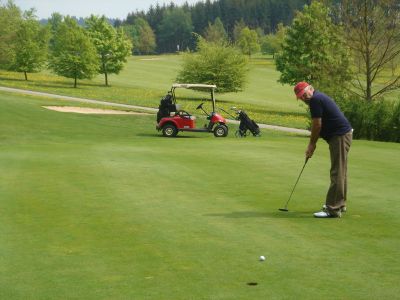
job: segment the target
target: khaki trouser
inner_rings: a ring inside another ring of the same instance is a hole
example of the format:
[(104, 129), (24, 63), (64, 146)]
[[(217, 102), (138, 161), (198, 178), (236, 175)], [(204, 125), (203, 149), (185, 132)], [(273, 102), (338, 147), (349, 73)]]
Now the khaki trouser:
[(332, 137), (329, 141), (329, 145), (331, 161), (330, 178), (331, 182), (326, 198), (326, 204), (328, 212), (334, 214), (338, 214), (338, 213), (342, 207), (346, 206), (347, 190), (347, 162), (348, 154), (352, 141), (352, 130), (346, 134), (342, 136), (336, 136)]

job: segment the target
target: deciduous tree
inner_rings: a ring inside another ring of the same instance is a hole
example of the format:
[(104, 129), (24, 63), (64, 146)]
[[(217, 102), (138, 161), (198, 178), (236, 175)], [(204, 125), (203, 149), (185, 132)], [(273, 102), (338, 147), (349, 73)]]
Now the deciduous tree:
[(258, 41), (258, 35), (256, 30), (249, 29), (248, 27), (244, 27), (240, 33), (237, 43), (238, 47), (242, 50), (242, 52), (250, 57), (251, 55), (252, 54), (260, 51), (260, 45)]
[(278, 26), (277, 32), (274, 34), (269, 34), (263, 37), (262, 40), (261, 45), (261, 49), (264, 54), (269, 54), (273, 55), (273, 59), (275, 57), (275, 53), (276, 53), (282, 50), (282, 46), (285, 36), (287, 28), (281, 23)]
[(74, 79), (74, 87), (77, 88), (77, 79), (89, 79), (98, 73), (99, 61), (96, 49), (94, 45), (83, 28), (78, 25), (76, 20), (68, 16), (64, 18), (63, 22), (59, 24), (54, 37), (54, 45), (49, 58), (49, 67), (58, 75)]
[(49, 32), (48, 28), (41, 25), (35, 18), (32, 11), (24, 13), (24, 18), (19, 26), (16, 30), (16, 35), (14, 40), (15, 46), (15, 54), (13, 62), (10, 68), (11, 71), (24, 72), (25, 80), (28, 80), (27, 73), (39, 72), (42, 68), (47, 60), (47, 53), (49, 37)]
[(139, 54), (147, 54), (154, 53), (156, 48), (156, 38), (154, 33), (148, 22), (143, 18), (139, 17), (134, 20), (132, 25), (124, 25), (123, 28), (125, 32), (132, 41), (133, 44), (132, 53)]
[(281, 72), (279, 82), (293, 85), (299, 81), (307, 81), (319, 88), (323, 88), (329, 92), (334, 92), (339, 91), (338, 87), (343, 87), (351, 78), (351, 74), (349, 64), (349, 52), (343, 40), (343, 33), (340, 27), (334, 25), (329, 17), (328, 10), (322, 3), (314, 2), (309, 6), (305, 6), (303, 12), (298, 12), (292, 24), (288, 27), (286, 36), (281, 50), (276, 57), (276, 69)]
[(105, 78), (105, 85), (108, 86), (108, 74), (119, 74), (127, 60), (127, 58), (131, 53), (132, 45), (129, 39), (125, 35), (122, 28), (115, 29), (111, 24), (109, 24), (105, 16), (99, 17), (93, 15), (86, 19), (85, 22), (88, 34), (96, 49), (99, 60), (99, 64), (98, 69), (100, 74), (104, 74)]
[(147, 54), (154, 53), (154, 52), (156, 48), (156, 38), (154, 33), (152, 29), (146, 20), (142, 18), (137, 18), (139, 19), (135, 20), (135, 25), (137, 29), (138, 33), (138, 40), (137, 44), (135, 48), (139, 51), (140, 54)]
[(356, 67), (355, 73), (357, 78), (353, 82), (354, 92), (366, 100), (370, 101), (389, 91), (400, 88), (400, 5), (398, 0), (384, 0), (380, 1), (370, 0), (343, 0), (339, 12), (340, 19), (343, 23), (346, 42), (350, 48)]
[(16, 29), (19, 28), (20, 24), (22, 21), (22, 13), (20, 9), (15, 5), (13, 1), (9, 0), (5, 5), (0, 5), (0, 68), (4, 69), (8, 69), (15, 58), (15, 47)]

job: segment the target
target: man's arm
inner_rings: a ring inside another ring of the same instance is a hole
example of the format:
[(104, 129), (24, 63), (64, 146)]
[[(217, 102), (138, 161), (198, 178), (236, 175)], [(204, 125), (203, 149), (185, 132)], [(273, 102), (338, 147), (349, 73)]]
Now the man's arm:
[(319, 138), (322, 124), (321, 118), (314, 118), (312, 119), (311, 130), (311, 134), (309, 144), (306, 150), (306, 154), (305, 152), (307, 158), (311, 158), (316, 148), (316, 145)]

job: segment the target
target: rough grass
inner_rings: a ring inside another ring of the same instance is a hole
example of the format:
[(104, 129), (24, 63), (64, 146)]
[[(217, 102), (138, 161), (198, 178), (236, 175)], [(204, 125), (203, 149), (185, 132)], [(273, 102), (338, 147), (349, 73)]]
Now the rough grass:
[[(92, 116), (45, 111), (41, 106), (61, 104), (55, 101), (0, 93), (0, 246), (0, 299), (244, 299), (394, 299), (398, 297), (399, 265), (397, 261), (399, 241), (399, 184), (399, 144), (355, 141), (351, 149), (349, 167), (350, 182), (348, 211), (342, 219), (316, 220), (310, 215), (322, 205), (328, 182), (328, 147), (321, 140), (315, 155), (304, 171), (287, 213), (276, 210), (285, 203), (302, 165), (307, 138), (267, 131), (259, 138), (235, 139), (232, 134), (220, 140), (208, 134), (182, 134), (176, 139), (161, 138), (154, 128), (155, 122), (152, 116)], [(260, 254), (268, 258), (262, 263), (257, 260)]]

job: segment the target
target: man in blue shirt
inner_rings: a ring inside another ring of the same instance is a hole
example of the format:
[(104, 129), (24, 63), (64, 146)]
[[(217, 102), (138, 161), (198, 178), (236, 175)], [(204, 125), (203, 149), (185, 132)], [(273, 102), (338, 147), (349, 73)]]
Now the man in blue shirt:
[(300, 82), (293, 88), (297, 98), (304, 102), (309, 106), (312, 120), (311, 129), (311, 135), (307, 149), (305, 154), (307, 158), (311, 158), (316, 148), (317, 141), (321, 136), (329, 145), (330, 155), (331, 161), (330, 178), (331, 183), (326, 198), (326, 202), (321, 211), (313, 214), (318, 218), (328, 218), (341, 217), (341, 213), (346, 211), (347, 183), (347, 162), (348, 154), (352, 141), (352, 128), (349, 122), (332, 99), (323, 93), (316, 90), (306, 82)]

